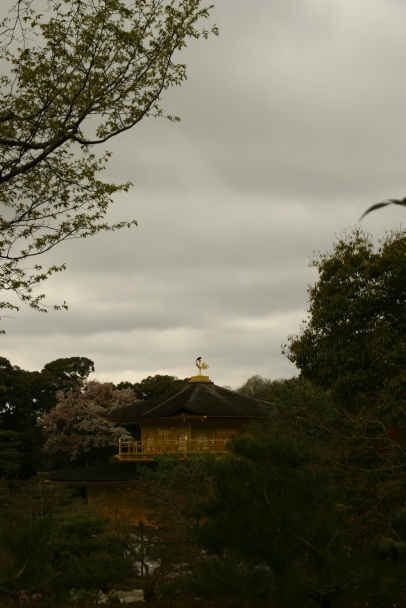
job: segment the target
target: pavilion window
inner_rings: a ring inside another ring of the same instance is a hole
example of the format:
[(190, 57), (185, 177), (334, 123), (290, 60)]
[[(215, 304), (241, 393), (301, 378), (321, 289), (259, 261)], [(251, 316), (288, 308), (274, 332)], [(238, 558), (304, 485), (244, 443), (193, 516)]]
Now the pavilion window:
[(186, 452), (187, 450), (187, 437), (185, 433), (181, 433), (179, 436), (178, 441), (178, 451), (181, 452)]
[(207, 435), (202, 433), (203, 434), (199, 434), (196, 438), (196, 447), (197, 451), (208, 451), (209, 449), (209, 443)]
[(237, 429), (218, 429), (217, 432), (217, 439), (219, 440), (228, 441), (233, 437), (237, 435), (236, 430)]
[(171, 451), (172, 435), (172, 429), (158, 429), (158, 435), (159, 451), (162, 452), (167, 452)]
[(153, 452), (154, 443), (153, 436), (150, 434), (149, 434), (146, 439), (146, 451), (149, 452)]

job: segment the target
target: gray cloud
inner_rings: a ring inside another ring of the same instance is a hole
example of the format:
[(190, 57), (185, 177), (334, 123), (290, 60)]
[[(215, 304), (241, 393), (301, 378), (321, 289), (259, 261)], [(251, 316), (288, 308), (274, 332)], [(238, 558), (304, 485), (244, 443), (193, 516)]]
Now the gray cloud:
[[(154, 373), (173, 373), (182, 377), (194, 374), (194, 360), (199, 354), (209, 361), (211, 378), (220, 384), (239, 385), (256, 372), (272, 378), (294, 375), (295, 369), (280, 353), (280, 347), (306, 316), (307, 286), (318, 277), (307, 265), (312, 251), (330, 249), (336, 234), (355, 223), (367, 206), (385, 197), (406, 195), (406, 162), (405, 146), (406, 88), (404, 81), (406, 8), (402, 3), (379, 0), (360, 0), (355, 4), (342, 0), (256, 0), (236, 6), (232, 0), (223, 0), (212, 14), (221, 29), (221, 37), (191, 44), (182, 57), (189, 67), (189, 79), (181, 88), (168, 91), (162, 102), (168, 112), (182, 116), (180, 125), (161, 120), (148, 120), (108, 145), (114, 154), (105, 177), (117, 181), (131, 180), (135, 185), (127, 195), (119, 195), (109, 215), (110, 221), (137, 218), (138, 228), (62, 245), (42, 261), (52, 263), (68, 262), (68, 270), (47, 283), (48, 303), (68, 300), (69, 311), (42, 315), (23, 308), (16, 319), (1, 319), (8, 335), (1, 337), (3, 355), (26, 369), (39, 369), (51, 359), (76, 355), (90, 356), (96, 363), (96, 377), (107, 380), (138, 379)], [(378, 238), (385, 230), (406, 221), (403, 209), (388, 209), (366, 218), (362, 225)]]

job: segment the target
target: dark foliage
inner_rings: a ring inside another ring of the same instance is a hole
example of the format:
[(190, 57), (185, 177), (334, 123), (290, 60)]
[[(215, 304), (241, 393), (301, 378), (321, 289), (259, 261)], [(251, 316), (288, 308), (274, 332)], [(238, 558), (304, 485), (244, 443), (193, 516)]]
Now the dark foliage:
[(149, 376), (137, 383), (122, 382), (117, 385), (117, 388), (121, 389), (130, 388), (135, 392), (137, 398), (144, 401), (161, 395), (182, 387), (189, 383), (189, 378), (180, 379), (175, 376), (165, 375), (157, 375), (153, 376)]
[(406, 293), (404, 288), (406, 280), (406, 231), (392, 231), (375, 250), (370, 236), (357, 229), (338, 240), (331, 252), (315, 255), (311, 263), (319, 272), (319, 281), (309, 288), (309, 319), (304, 323), (299, 335), (289, 336), (289, 346), (285, 348), (287, 356), (301, 370), (305, 377), (325, 389), (331, 389), (333, 400), (355, 413), (364, 412), (366, 417), (378, 417), (384, 424), (386, 413), (392, 421), (397, 419), (402, 421), (402, 426), (406, 425), (406, 418), (401, 409), (406, 405), (405, 383), (406, 365), (406, 345), (404, 339), (406, 328)]

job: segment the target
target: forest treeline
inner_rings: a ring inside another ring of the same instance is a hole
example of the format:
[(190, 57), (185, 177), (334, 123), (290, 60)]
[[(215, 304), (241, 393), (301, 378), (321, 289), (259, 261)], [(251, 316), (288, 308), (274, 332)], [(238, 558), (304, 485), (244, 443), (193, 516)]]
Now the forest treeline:
[(128, 430), (104, 422), (96, 415), (97, 409), (107, 409), (120, 405), (135, 403), (168, 392), (184, 385), (189, 380), (167, 375), (149, 376), (137, 383), (121, 382), (117, 386), (109, 382), (102, 383), (95, 380), (89, 381), (89, 375), (95, 370), (93, 361), (85, 357), (61, 358), (46, 364), (41, 371), (26, 371), (14, 365), (6, 358), (0, 356), (0, 474), (6, 477), (21, 477), (28, 478), (40, 471), (95, 465), (106, 461), (116, 453), (119, 436), (127, 436)]
[[(33, 473), (46, 463), (67, 468), (107, 462), (116, 451), (117, 429), (101, 425), (96, 408), (138, 401), (177, 388), (187, 381), (168, 376), (151, 376), (136, 384), (87, 381), (94, 362), (84, 358), (61, 359), (47, 364), (41, 372), (23, 372), (2, 358), (0, 464), (2, 468), (0, 590), (15, 599), (21, 589), (50, 598), (66, 598), (72, 586), (87, 590), (89, 598), (96, 588), (110, 594), (120, 585), (145, 588), (145, 599), (187, 597), (273, 607), (292, 606), (403, 606), (406, 601), (406, 404), (405, 383), (406, 357), (405, 336), (406, 232), (393, 231), (376, 248), (368, 235), (356, 229), (338, 240), (328, 254), (316, 254), (310, 263), (318, 269), (319, 281), (309, 288), (309, 314), (297, 335), (290, 336), (283, 351), (299, 370), (294, 378), (272, 380), (255, 375), (235, 390), (263, 401), (264, 420), (250, 424), (247, 436), (229, 441), (230, 454), (218, 460), (209, 454), (158, 457), (156, 469), (145, 469), (134, 491), (134, 499), (150, 513), (150, 524), (129, 528), (123, 521), (103, 520), (86, 511), (80, 489), (55, 488), (39, 483)], [(123, 428), (119, 433), (135, 434), (135, 429)]]

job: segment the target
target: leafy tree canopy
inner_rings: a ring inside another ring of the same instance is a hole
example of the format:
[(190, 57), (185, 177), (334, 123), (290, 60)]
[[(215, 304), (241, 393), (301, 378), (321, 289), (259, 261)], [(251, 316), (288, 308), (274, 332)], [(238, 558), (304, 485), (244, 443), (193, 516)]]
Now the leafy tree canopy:
[(258, 399), (270, 400), (269, 399), (272, 391), (273, 381), (269, 379), (263, 377), (259, 375), (254, 375), (247, 380), (242, 386), (238, 388), (236, 392), (246, 396)]
[(304, 376), (323, 388), (330, 389), (334, 401), (353, 411), (391, 426), (397, 422), (403, 426), (406, 422), (405, 414), (406, 344), (404, 338), (406, 330), (406, 231), (393, 229), (375, 248), (371, 236), (358, 229), (354, 229), (336, 242), (331, 252), (315, 254), (310, 265), (318, 269), (319, 279), (315, 285), (309, 287), (309, 315), (298, 335), (289, 336), (289, 345), (284, 347), (287, 356), (302, 372)]
[(51, 410), (56, 404), (57, 400), (56, 395), (57, 391), (63, 391), (65, 395), (71, 390), (82, 388), (88, 376), (95, 369), (92, 361), (85, 357), (74, 357), (55, 360), (45, 365), (41, 372), (31, 372), (12, 365), (8, 359), (0, 356), (0, 416), (5, 430), (20, 430), (35, 425), (37, 417)]
[[(107, 151), (97, 157), (91, 148), (137, 125), (143, 118), (165, 116), (160, 104), (161, 94), (170, 87), (179, 85), (186, 79), (186, 66), (175, 61), (175, 54), (184, 48), (189, 39), (207, 38), (209, 31), (196, 25), (208, 16), (210, 7), (201, 7), (201, 0), (90, 0), (48, 0), (42, 12), (36, 12), (34, 0), (18, 0), (0, 26), (0, 59), (6, 68), (0, 79), (0, 235), (0, 290), (13, 293), (34, 309), (45, 311), (43, 303), (44, 294), (34, 295), (33, 289), (55, 272), (64, 270), (65, 265), (42, 268), (38, 263), (25, 268), (24, 260), (45, 253), (61, 242), (134, 225), (136, 221), (123, 221), (110, 226), (104, 219), (116, 192), (129, 190), (131, 183), (117, 184), (102, 181), (98, 175), (105, 167), (110, 155)], [(0, 308), (19, 308), (13, 303), (5, 299), (0, 304)], [(179, 120), (167, 114), (169, 120)]]
[(5, 430), (21, 430), (22, 427), (35, 423), (35, 405), (36, 393), (33, 380), (40, 376), (39, 372), (33, 374), (21, 369), (17, 366), (13, 366), (6, 358), (0, 357), (0, 410), (1, 420)]
[(69, 390), (81, 388), (88, 377), (90, 373), (94, 372), (94, 362), (85, 357), (71, 357), (69, 358), (61, 358), (46, 364), (42, 370), (42, 374), (47, 375), (47, 373), (54, 379), (55, 385), (55, 390), (61, 390), (65, 393)]
[(189, 378), (180, 379), (175, 376), (167, 375), (156, 375), (154, 376), (149, 376), (138, 383), (121, 382), (117, 386), (118, 389), (132, 388), (139, 400), (146, 400), (164, 394), (176, 389), (179, 389), (189, 383)]

